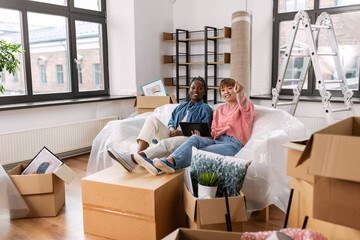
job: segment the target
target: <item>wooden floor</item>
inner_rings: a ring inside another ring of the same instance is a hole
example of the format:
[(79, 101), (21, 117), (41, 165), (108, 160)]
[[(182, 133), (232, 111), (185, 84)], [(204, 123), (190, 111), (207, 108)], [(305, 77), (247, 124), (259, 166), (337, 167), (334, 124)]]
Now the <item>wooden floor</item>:
[[(85, 177), (86, 168), (89, 154), (86, 154), (64, 160), (67, 165), (77, 173), (77, 177), (70, 185), (66, 185), (66, 203), (60, 212), (57, 217), (37, 218), (10, 220), (5, 216), (0, 216), (0, 239), (91, 239), (105, 239), (103, 238), (88, 234), (84, 234), (83, 229), (82, 207), (81, 192), (81, 178)], [(270, 219), (267, 223), (259, 219), (260, 215), (258, 212), (253, 213), (249, 221), (245, 223), (245, 231), (257, 231), (276, 230), (282, 228), (285, 216), (286, 215), (275, 206), (270, 206)]]

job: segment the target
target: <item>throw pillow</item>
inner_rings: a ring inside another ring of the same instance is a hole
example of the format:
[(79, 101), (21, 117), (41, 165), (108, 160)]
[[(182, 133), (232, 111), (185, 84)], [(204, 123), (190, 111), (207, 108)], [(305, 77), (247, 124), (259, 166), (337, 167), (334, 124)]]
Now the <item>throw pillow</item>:
[(251, 161), (234, 157), (222, 155), (204, 151), (193, 147), (192, 150), (192, 157), (190, 171), (195, 196), (197, 196), (198, 181), (196, 180), (202, 172), (215, 172), (221, 180), (222, 184), (218, 186), (216, 197), (224, 197), (225, 195), (224, 188), (226, 187), (229, 196), (239, 196), (247, 171), (248, 166), (250, 165)]

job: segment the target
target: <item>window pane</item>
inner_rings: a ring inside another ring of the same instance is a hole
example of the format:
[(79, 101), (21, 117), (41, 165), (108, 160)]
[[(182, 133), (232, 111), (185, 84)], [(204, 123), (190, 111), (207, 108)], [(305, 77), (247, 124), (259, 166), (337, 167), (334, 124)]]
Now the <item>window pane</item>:
[[(358, 30), (358, 19), (360, 19), (360, 12), (348, 12), (350, 13), (335, 14), (331, 16), (334, 27), (334, 29), (337, 39), (340, 57), (349, 88), (357, 91), (359, 88), (360, 45), (360, 33)], [(319, 57), (319, 62), (320, 62), (324, 80), (333, 80), (338, 79), (333, 58), (331, 57)], [(326, 30), (321, 30), (319, 36), (319, 52), (332, 52)], [(330, 90), (340, 90), (340, 84), (336, 83), (332, 84), (326, 84), (326, 88)]]
[[(279, 34), (279, 60), (278, 73), (279, 75), (281, 64), (282, 64), (282, 60), (285, 54), (286, 49), (292, 26), (292, 21), (284, 21), (280, 23)], [(304, 67), (305, 68), (308, 66), (305, 63), (306, 58), (302, 57), (290, 58), (288, 66), (285, 75), (285, 79), (299, 79)], [(292, 51), (293, 54), (306, 54), (308, 51), (308, 49), (305, 36), (304, 31), (298, 30), (296, 39), (295, 40)], [(282, 89), (292, 89), (297, 86), (298, 82), (296, 81), (288, 81), (284, 83)], [(307, 75), (304, 84), (303, 89), (307, 89)]]
[(336, 0), (332, 1), (326, 0), (320, 0), (320, 8), (336, 7), (339, 6), (345, 6), (357, 4), (360, 4), (360, 0)]
[[(79, 83), (79, 91), (104, 90), (104, 78), (102, 68), (103, 64), (101, 50), (102, 41), (101, 36), (101, 24), (81, 21), (76, 21), (76, 35), (77, 57), (76, 61), (78, 68), (78, 77), (81, 73), (81, 77), (78, 79)], [(98, 65), (97, 69), (95, 69), (94, 65)], [(93, 77), (97, 74), (97, 80)], [(95, 74), (95, 70), (98, 72)]]
[(101, 11), (100, 0), (75, 0), (74, 2), (74, 6), (77, 8), (81, 8), (90, 10)]
[[(16, 44), (16, 45), (21, 44), (22, 46), (22, 39), (20, 19), (20, 11), (11, 10), (0, 8), (0, 39), (2, 39), (9, 43)], [(24, 54), (16, 54), (16, 58), (20, 61), (20, 70), (18, 70), (16, 76), (12, 76), (4, 68), (1, 74), (1, 83), (5, 89), (4, 94), (0, 94), (0, 96), (21, 95), (25, 95), (26, 84), (24, 74)]]
[[(33, 13), (28, 13), (29, 34), (30, 42), (31, 67), (33, 94), (41, 94), (54, 93), (67, 92), (71, 91), (70, 77), (69, 58), (68, 36), (67, 31), (67, 18), (58, 16)], [(65, 66), (65, 70), (63, 73), (63, 78), (64, 84), (62, 85), (57, 84), (57, 78), (56, 65), (61, 65)]]
[(30, 0), (33, 1), (45, 3), (48, 3), (53, 4), (66, 6), (67, 5), (66, 1), (67, 2), (66, 0)]
[(278, 13), (291, 12), (302, 10), (314, 9), (314, 0), (279, 0), (278, 3)]

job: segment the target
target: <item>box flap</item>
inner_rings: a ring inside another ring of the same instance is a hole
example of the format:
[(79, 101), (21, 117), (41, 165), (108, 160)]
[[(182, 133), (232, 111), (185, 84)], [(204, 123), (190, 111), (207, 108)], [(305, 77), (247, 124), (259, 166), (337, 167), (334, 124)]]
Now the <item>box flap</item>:
[(324, 134), (319, 133), (314, 135), (311, 154), (311, 158), (309, 170), (309, 173), (314, 175), (360, 182), (360, 176), (359, 172), (360, 166), (359, 155), (360, 157), (360, 137)]
[[(216, 224), (225, 223), (225, 217), (226, 207), (225, 198), (214, 198), (212, 199), (198, 199), (197, 204), (198, 209), (197, 212), (200, 218), (200, 225)], [(244, 196), (241, 192), (241, 195), (237, 197), (228, 197), (231, 220), (233, 222), (238, 222), (247, 221), (246, 209), (245, 206)]]
[(74, 171), (65, 164), (62, 164), (59, 168), (54, 171), (53, 173), (65, 182), (65, 183), (70, 184), (71, 181), (75, 178), (76, 174)]
[(187, 215), (191, 221), (195, 221), (196, 205), (197, 198), (192, 195), (188, 190), (185, 184), (184, 185), (184, 208)]
[(307, 142), (305, 149), (304, 148), (303, 153), (300, 158), (296, 166), (297, 167), (301, 165), (310, 158), (311, 151), (312, 147), (313, 139), (313, 134), (310, 139)]
[(288, 142), (284, 144), (282, 144), (282, 146), (288, 148), (297, 150), (301, 151), (305, 151), (304, 150), (309, 139), (307, 138), (305, 139), (301, 139)]

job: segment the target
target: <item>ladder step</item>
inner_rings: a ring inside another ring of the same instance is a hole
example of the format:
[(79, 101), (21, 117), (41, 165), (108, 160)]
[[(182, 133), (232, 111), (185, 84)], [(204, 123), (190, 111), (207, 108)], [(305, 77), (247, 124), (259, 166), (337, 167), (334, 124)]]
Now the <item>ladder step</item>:
[(337, 56), (337, 53), (331, 52), (325, 53), (327, 52), (318, 52), (318, 55), (321, 56)]
[(302, 79), (284, 79), (284, 82), (298, 82), (302, 81)]
[(352, 109), (348, 107), (347, 107), (343, 108), (333, 109), (331, 109), (331, 112), (335, 112), (348, 111)]
[(330, 26), (322, 25), (311, 25), (312, 28), (317, 29), (330, 29)]
[(295, 103), (293, 102), (280, 102), (282, 103), (277, 103), (277, 106), (282, 106), (291, 105), (295, 105)]
[(329, 83), (343, 83), (343, 80), (324, 80), (324, 83), (328, 84)]
[(310, 55), (308, 54), (291, 54), (290, 57), (310, 57)]

